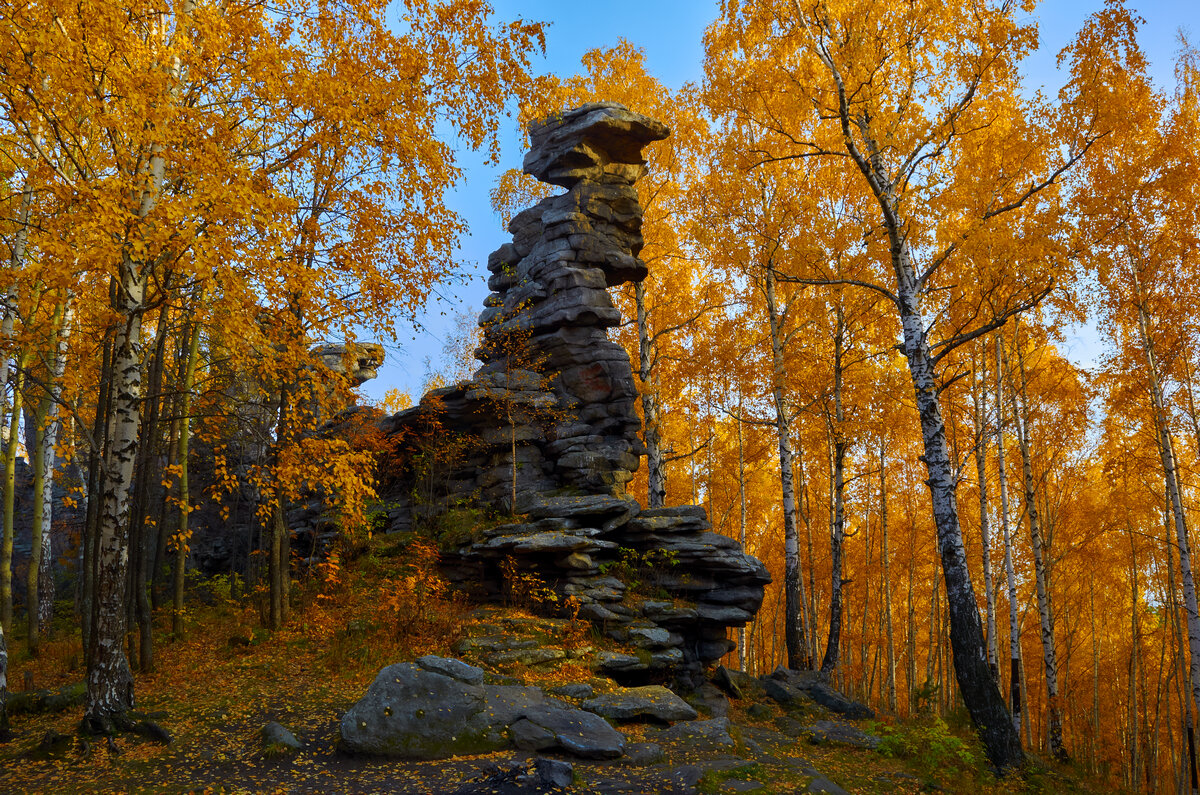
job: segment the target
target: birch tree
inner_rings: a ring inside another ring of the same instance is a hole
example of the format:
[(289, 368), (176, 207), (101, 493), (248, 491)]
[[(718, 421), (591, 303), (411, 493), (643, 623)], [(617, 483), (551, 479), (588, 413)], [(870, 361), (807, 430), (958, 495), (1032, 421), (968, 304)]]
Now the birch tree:
[[(1032, 218), (1054, 204), (1060, 179), (1085, 153), (1095, 139), (1094, 116), (1069, 88), (1058, 112), (1018, 96), (1017, 63), (1034, 45), (1036, 30), (1017, 22), (1013, 5), (972, 2), (951, 7), (903, 6), (871, 0), (846, 4), (818, 3), (806, 5), (782, 1), (729, 4), (708, 34), (708, 95), (717, 111), (736, 115), (758, 132), (752, 151), (761, 163), (793, 158), (819, 159), (826, 168), (851, 171), (875, 204), (875, 213), (863, 223), (863, 239), (891, 269), (890, 284), (852, 273), (834, 274), (815, 262), (810, 283), (860, 286), (884, 296), (897, 312), (918, 410), (949, 613), (951, 644), (959, 688), (993, 764), (1004, 770), (1021, 762), (1020, 744), (987, 664), (983, 634), (958, 520), (955, 462), (951, 461), (941, 400), (940, 367), (950, 351), (1003, 325), (1010, 317), (1037, 304), (1051, 291), (1061, 259), (1027, 234), (1024, 243), (1047, 252), (1041, 265), (1016, 257), (996, 257), (985, 272), (973, 272), (966, 252), (996, 228)], [(966, 301), (974, 310), (946, 312), (951, 301)], [(977, 285), (975, 290), (945, 291), (950, 283)], [(813, 132), (795, 121), (818, 118)], [(1028, 229), (1044, 236), (1048, 228), (1035, 222)], [(1037, 118), (1057, 119), (1052, 127), (1035, 124)], [(966, 318), (963, 324), (942, 321), (946, 317)]]

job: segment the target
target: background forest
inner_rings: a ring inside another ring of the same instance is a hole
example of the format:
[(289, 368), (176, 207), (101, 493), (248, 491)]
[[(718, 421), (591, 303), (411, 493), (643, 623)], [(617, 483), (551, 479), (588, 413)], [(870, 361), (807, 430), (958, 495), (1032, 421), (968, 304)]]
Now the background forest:
[[(614, 100), (668, 124), (672, 137), (649, 148), (649, 173), (639, 184), (650, 278), (616, 297), (626, 323), (617, 330), (637, 373), (648, 456), (630, 491), (646, 505), (703, 504), (714, 526), (766, 562), (776, 581), (729, 664), (757, 675), (782, 664), (823, 669), (851, 696), (901, 716), (962, 712), (955, 669), (973, 614), (988, 680), (998, 683), (1024, 747), (1075, 760), (1106, 782), (1133, 789), (1185, 791), (1200, 685), (1200, 621), (1190, 556), (1200, 488), (1200, 418), (1195, 399), (1200, 272), (1200, 51), (1180, 34), (1173, 89), (1158, 91), (1148, 75), (1134, 4), (1107, 3), (1059, 56), (1068, 79), (1055, 97), (1024, 90), (1019, 65), (1038, 45), (1031, 2), (728, 1), (705, 35), (705, 79), (675, 91), (655, 80), (635, 42), (588, 53), (572, 79), (533, 77), (530, 59), (545, 43), (540, 22), (497, 22), (484, 1), (361, 3), (210, 4), (185, 0), (163, 5), (0, 4), (0, 246), (6, 259), (0, 369), (5, 470), (0, 577), (2, 635), (35, 657), (57, 610), (80, 636), (87, 673), (86, 720), (98, 731), (123, 722), (139, 676), (153, 669), (155, 633), (184, 634), (190, 544), (198, 515), (212, 526), (242, 509), (249, 554), (232, 597), (256, 600), (267, 628), (288, 624), (293, 578), (312, 571), (336, 580), (339, 557), (372, 529), (378, 461), (387, 457), (366, 411), (352, 433), (315, 432), (352, 401), (353, 380), (313, 361), (313, 346), (358, 337), (391, 341), (458, 272), (453, 248), (466, 230), (445, 199), (462, 178), (456, 146), (491, 151), (515, 101), (521, 123), (592, 100)], [(338, 539), (323, 558), (293, 550), (288, 511), (317, 493), (336, 503)], [(1064, 330), (1088, 319), (1104, 338), (1106, 354), (1088, 371), (1064, 355)], [(544, 194), (535, 182), (512, 170), (491, 191), (494, 209), (506, 219)], [(475, 337), (468, 319), (436, 381), (468, 376)], [(21, 504), (29, 507), (28, 555), (13, 555)], [(393, 393), (378, 410), (395, 411), (416, 397)], [(349, 346), (340, 372), (354, 372), (360, 350)]]

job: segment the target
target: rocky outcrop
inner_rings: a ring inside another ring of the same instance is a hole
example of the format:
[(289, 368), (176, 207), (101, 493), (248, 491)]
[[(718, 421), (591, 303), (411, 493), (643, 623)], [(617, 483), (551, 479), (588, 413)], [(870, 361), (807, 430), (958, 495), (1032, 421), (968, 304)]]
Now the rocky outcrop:
[[(476, 355), (483, 364), (471, 380), (428, 393), (418, 406), (391, 418), (386, 429), (401, 450), (385, 491), (394, 506), (389, 517), (393, 531), (422, 527), (441, 536), (448, 573), (486, 595), (499, 596), (504, 588), (501, 572), (505, 564), (533, 574), (557, 592), (559, 606), (571, 605), (629, 650), (605, 655), (600, 667), (619, 678), (651, 680), (675, 675), (697, 685), (702, 667), (733, 649), (726, 630), (749, 622), (761, 604), (767, 569), (732, 539), (713, 533), (702, 508), (691, 506), (646, 511), (625, 492), (643, 453), (630, 358), (606, 333), (622, 319), (607, 290), (616, 285), (645, 278), (648, 270), (640, 259), (642, 214), (634, 184), (645, 170), (641, 148), (668, 135), (664, 125), (612, 103), (596, 103), (532, 126), (524, 171), (567, 190), (518, 214), (509, 226), (513, 237), (488, 258), (490, 294), (480, 318), (484, 341)], [(481, 505), (521, 520), (488, 527), (474, 515), (464, 533), (463, 506)]]

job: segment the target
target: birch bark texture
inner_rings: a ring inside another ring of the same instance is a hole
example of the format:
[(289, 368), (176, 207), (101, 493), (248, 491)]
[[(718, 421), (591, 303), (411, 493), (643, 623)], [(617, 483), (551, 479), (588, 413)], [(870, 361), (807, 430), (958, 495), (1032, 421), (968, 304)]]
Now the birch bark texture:
[(785, 639), (787, 654), (787, 667), (796, 670), (813, 668), (813, 659), (809, 652), (808, 627), (806, 627), (799, 550), (790, 430), (784, 397), (784, 376), (782, 320), (777, 301), (774, 262), (769, 260), (763, 276), (771, 339), (773, 369), (772, 390), (776, 416), (785, 541)]

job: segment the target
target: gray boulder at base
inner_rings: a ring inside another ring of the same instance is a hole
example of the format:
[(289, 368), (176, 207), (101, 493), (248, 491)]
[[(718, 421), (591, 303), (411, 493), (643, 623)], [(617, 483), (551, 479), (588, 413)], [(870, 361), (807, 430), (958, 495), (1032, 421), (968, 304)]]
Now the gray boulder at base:
[(699, 751), (713, 751), (735, 747), (735, 742), (730, 734), (730, 721), (726, 718), (718, 718), (713, 720), (680, 722), (662, 731), (659, 736), (661, 739), (677, 742)]
[(554, 750), (588, 759), (609, 759), (621, 756), (625, 739), (600, 717), (549, 698), (537, 687), (480, 684), (482, 671), (457, 660), (431, 656), (418, 659), (417, 663), (394, 664), (381, 670), (363, 698), (348, 710), (340, 723), (342, 747), (351, 752), (425, 760), (491, 752), (514, 746), (527, 750)]
[(283, 750), (300, 751), (303, 747), (303, 743), (287, 728), (276, 722), (268, 722), (259, 733), (263, 744), (264, 751)]
[(623, 688), (615, 692), (601, 695), (583, 702), (581, 706), (585, 709), (611, 719), (628, 721), (641, 720), (674, 721), (683, 720), (687, 721), (694, 720), (698, 717), (697, 711), (680, 697), (666, 688), (659, 685), (650, 685), (641, 687)]
[(848, 791), (841, 787), (824, 776), (818, 773), (814, 777), (802, 792), (813, 795), (852, 795)]
[(865, 705), (851, 700), (830, 686), (820, 673), (812, 671), (796, 671), (779, 666), (772, 674), (762, 677), (760, 681), (767, 695), (784, 706), (804, 700), (808, 700), (851, 719), (873, 719), (875, 714), (873, 710)]
[(866, 733), (855, 726), (828, 720), (819, 720), (804, 728), (813, 744), (834, 743), (875, 750), (880, 745), (881, 739), (877, 736)]
[(483, 684), (484, 679), (484, 670), (453, 658), (445, 658), (433, 655), (426, 655), (416, 660), (417, 665), (428, 671), (439, 673), (465, 683), (473, 685)]
[(546, 704), (529, 709), (523, 717), (512, 724), (511, 729), (513, 744), (520, 750), (550, 750), (559, 749), (576, 757), (588, 759), (613, 759), (621, 756), (624, 748), (624, 737), (598, 715), (572, 708)]

